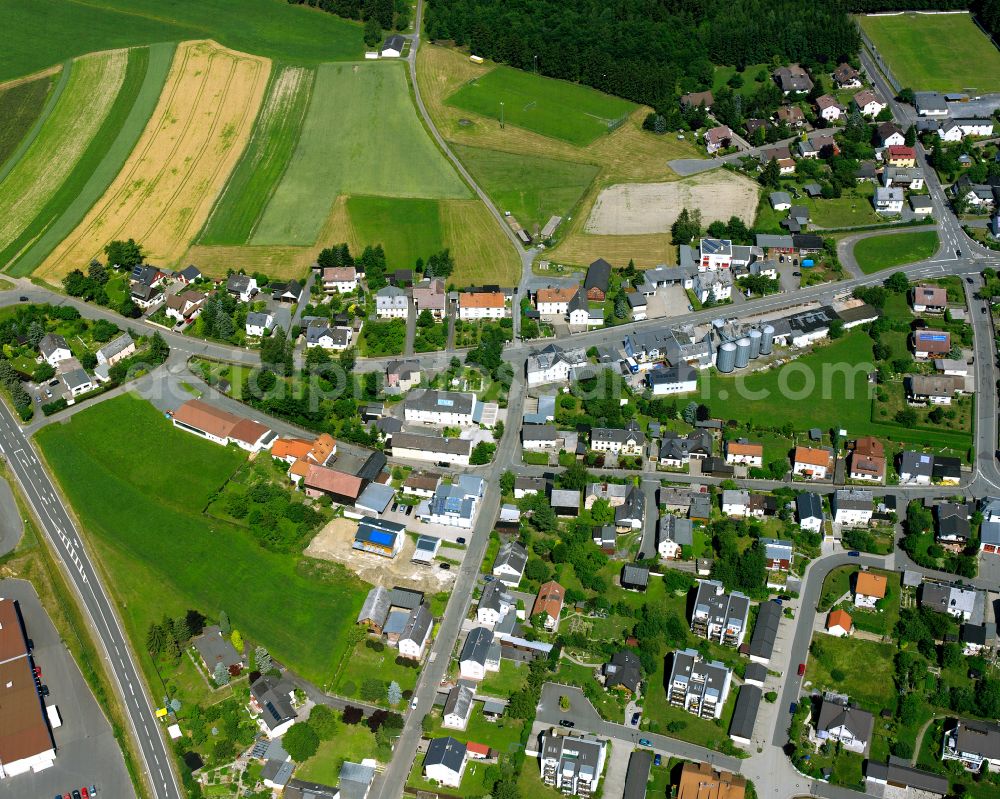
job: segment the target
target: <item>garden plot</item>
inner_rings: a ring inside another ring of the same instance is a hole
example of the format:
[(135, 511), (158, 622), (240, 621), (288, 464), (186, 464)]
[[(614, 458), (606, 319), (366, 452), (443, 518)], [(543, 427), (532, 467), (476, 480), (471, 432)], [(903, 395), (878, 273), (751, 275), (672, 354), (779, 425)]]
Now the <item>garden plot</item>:
[(41, 274), (58, 278), (98, 256), (108, 241), (131, 237), (141, 242), (151, 259), (166, 266), (177, 265), (205, 220), (216, 197), (226, 182), (249, 137), (268, 81), (269, 60), (228, 50), (212, 42), (187, 42), (179, 46), (160, 102), (133, 153), (112, 185), (73, 233), (46, 260)]
[(128, 61), (128, 50), (116, 50), (78, 59), (73, 63), (69, 80), (58, 102), (31, 145), (0, 185), (0, 250), (8, 246), (37, 215), (72, 171), (102, 124), (120, 90), (125, 77)]
[(753, 222), (758, 200), (758, 187), (749, 180), (722, 170), (716, 170), (688, 179), (666, 183), (622, 183), (609, 186), (600, 192), (585, 226), (585, 233), (604, 235), (636, 235), (668, 232), (682, 209), (701, 210), (703, 225), (717, 220), (727, 221), (733, 216), (737, 216), (749, 225)]

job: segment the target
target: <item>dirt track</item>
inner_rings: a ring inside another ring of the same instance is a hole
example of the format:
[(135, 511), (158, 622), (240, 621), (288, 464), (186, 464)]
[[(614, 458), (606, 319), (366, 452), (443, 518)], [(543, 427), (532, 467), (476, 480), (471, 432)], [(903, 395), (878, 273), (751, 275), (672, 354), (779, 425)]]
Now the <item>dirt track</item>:
[(597, 199), (585, 226), (585, 233), (604, 235), (642, 235), (668, 232), (682, 209), (700, 209), (704, 225), (717, 220), (726, 221), (735, 215), (748, 224), (753, 222), (758, 199), (758, 187), (751, 181), (723, 170), (672, 182), (656, 183), (624, 183), (616, 184), (602, 190)]

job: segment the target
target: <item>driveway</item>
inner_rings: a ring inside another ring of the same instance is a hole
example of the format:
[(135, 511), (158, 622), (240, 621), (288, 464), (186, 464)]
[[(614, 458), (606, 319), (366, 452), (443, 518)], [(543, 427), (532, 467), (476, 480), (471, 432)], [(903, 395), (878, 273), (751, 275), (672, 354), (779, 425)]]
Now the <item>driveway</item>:
[(627, 744), (616, 742), (611, 745), (606, 768), (606, 772), (602, 789), (604, 796), (617, 797), (623, 796), (628, 764), (633, 747)]

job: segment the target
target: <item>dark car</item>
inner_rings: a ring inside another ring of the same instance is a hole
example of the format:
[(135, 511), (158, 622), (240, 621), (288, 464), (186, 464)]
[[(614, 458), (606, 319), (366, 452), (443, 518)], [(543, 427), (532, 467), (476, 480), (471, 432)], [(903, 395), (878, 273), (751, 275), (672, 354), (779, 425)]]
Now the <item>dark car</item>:
[[(26, 302), (30, 299), (26, 296), (23, 295), (19, 297), (19, 301), (22, 302)], [(57, 799), (59, 799), (58, 796)]]
[(457, 538), (456, 539), (456, 543), (461, 544), (466, 544), (466, 539), (463, 537), (459, 537)]
[(405, 512), (404, 510), (405, 515), (411, 515), (413, 511), (413, 507), (412, 505), (408, 505), (406, 506), (405, 507)]
[(860, 555), (860, 551), (856, 550), (852, 550), (847, 553), (849, 557), (859, 557)]
[(778, 598), (784, 601), (789, 601), (792, 599), (791, 595), (787, 594), (783, 594), (778, 597)]
[(662, 756), (658, 753), (654, 755), (654, 759), (653, 762), (655, 766), (660, 766), (662, 763)]
[(79, 790), (73, 790), (72, 795), (73, 799), (82, 799), (81, 795)]
[(392, 512), (396, 512), (398, 510), (399, 504), (398, 502), (394, 502), (392, 505), (391, 510)]
[(782, 600), (779, 598), (773, 598), (771, 601), (776, 604), (780, 606), (782, 605)]
[(636, 712), (632, 715), (631, 722), (632, 726), (638, 726), (641, 716), (641, 712)]
[(561, 719), (559, 723), (561, 727), (571, 728), (575, 727), (575, 722), (567, 719)]
[(981, 308), (981, 312), (982, 314), (986, 314), (987, 312), (987, 308), (986, 306), (982, 306)]
[(962, 252), (960, 249), (956, 249), (955, 252), (956, 252), (956, 256), (957, 258), (961, 258), (962, 256)]
[(446, 562), (443, 562), (439, 564), (439, 568), (445, 570), (449, 570), (450, 568), (450, 564)]
[(791, 702), (789, 707), (789, 711), (792, 715), (796, 712), (797, 708), (797, 703), (795, 702)]
[(971, 285), (972, 283), (973, 285), (973, 281), (971, 277), (966, 277), (966, 282)]
[(797, 277), (801, 277), (801, 272), (799, 271), (793, 271), (792, 275)]
[(49, 689), (47, 685), (41, 685), (40, 690), (41, 693), (43, 697), (48, 697), (49, 695)]

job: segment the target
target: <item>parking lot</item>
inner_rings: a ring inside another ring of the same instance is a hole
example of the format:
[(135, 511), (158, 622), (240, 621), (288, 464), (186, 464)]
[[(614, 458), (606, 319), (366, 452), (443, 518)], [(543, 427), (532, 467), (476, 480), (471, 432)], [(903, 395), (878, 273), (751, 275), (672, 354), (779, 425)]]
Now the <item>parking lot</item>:
[(42, 671), (42, 682), (50, 689), (45, 705), (57, 705), (63, 724), (53, 731), (57, 752), (54, 766), (38, 773), (29, 773), (0, 780), (0, 799), (51, 799), (85, 786), (97, 785), (99, 797), (110, 799), (136, 797), (109, 723), (91, 692), (77, 666), (42, 606), (31, 584), (20, 580), (2, 580), (0, 584), (0, 596), (19, 601), (29, 638), (34, 642), (34, 661)]

